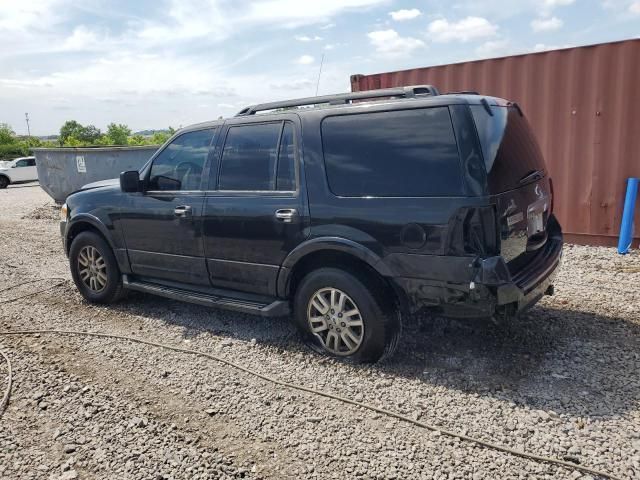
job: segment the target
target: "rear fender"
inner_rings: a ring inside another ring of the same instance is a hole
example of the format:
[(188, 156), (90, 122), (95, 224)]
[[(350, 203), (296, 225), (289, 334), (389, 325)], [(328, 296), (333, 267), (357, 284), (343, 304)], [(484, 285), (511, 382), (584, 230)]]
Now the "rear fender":
[(277, 285), (277, 295), (283, 298), (287, 296), (290, 279), (295, 266), (298, 262), (308, 255), (318, 251), (335, 251), (348, 254), (363, 261), (382, 276), (387, 277), (391, 276), (391, 272), (378, 255), (366, 247), (358, 243), (348, 239), (339, 237), (316, 237), (305, 242), (297, 247), (285, 258), (278, 276)]

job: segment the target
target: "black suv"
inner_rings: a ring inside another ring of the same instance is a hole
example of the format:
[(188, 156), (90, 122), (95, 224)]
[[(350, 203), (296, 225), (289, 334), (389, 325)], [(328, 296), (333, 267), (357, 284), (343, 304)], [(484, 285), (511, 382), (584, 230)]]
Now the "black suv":
[(90, 302), (111, 303), (127, 289), (264, 316), (290, 315), (306, 340), (318, 351), (363, 362), (375, 361), (395, 350), (401, 330), (401, 315), (426, 310), (447, 316), (509, 318), (553, 291), (552, 282), (561, 257), (562, 231), (553, 214), (553, 190), (538, 145), (519, 106), (505, 100), (473, 94), (439, 94), (433, 86), (416, 86), (276, 102), (248, 107), (233, 118), (195, 125), (178, 131), (139, 171), (122, 172), (119, 180), (91, 184), (69, 196), (62, 212), (61, 231), (73, 278), (81, 294)]

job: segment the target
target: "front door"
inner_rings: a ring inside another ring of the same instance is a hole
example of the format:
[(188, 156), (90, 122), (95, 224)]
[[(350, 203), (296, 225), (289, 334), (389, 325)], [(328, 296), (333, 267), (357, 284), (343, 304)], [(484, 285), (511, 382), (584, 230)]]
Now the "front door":
[(235, 119), (227, 122), (220, 150), (217, 170), (212, 167), (210, 188), (205, 201), (203, 220), (205, 251), (211, 282), (214, 287), (275, 296), (278, 272), (285, 257), (302, 239), (306, 215), (300, 189), (298, 126), (294, 120), (274, 121)]
[(177, 137), (161, 152), (155, 157), (145, 176), (143, 193), (129, 195), (121, 217), (132, 273), (148, 280), (160, 279), (197, 285), (208, 285), (209, 281), (203, 252), (202, 229), (202, 212), (205, 195), (201, 185), (210, 147), (216, 130), (210, 128), (185, 133)]

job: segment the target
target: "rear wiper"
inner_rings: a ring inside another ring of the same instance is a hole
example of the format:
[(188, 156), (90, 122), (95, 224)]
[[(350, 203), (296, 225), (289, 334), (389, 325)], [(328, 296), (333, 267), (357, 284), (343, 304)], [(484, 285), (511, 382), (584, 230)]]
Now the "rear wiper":
[(522, 177), (519, 181), (520, 184), (524, 184), (541, 178), (544, 176), (544, 172), (540, 170), (533, 170)]

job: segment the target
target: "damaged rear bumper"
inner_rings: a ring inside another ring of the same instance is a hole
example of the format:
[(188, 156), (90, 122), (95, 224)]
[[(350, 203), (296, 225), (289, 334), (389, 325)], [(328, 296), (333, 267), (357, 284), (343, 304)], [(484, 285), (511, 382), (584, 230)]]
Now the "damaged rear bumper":
[[(527, 254), (526, 261), (522, 267), (517, 270), (500, 256), (486, 258), (435, 256), (403, 255), (402, 258), (395, 256), (386, 262), (392, 272), (399, 274), (391, 278), (392, 283), (398, 292), (401, 299), (403, 309), (411, 313), (421, 310), (428, 309), (447, 316), (463, 318), (490, 317), (505, 309), (512, 312), (522, 311), (532, 306), (546, 293), (552, 293), (554, 280), (561, 261), (563, 240), (560, 224), (554, 219), (549, 221), (547, 242), (538, 250)], [(429, 272), (429, 279), (425, 278), (425, 272)]]

